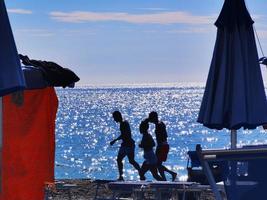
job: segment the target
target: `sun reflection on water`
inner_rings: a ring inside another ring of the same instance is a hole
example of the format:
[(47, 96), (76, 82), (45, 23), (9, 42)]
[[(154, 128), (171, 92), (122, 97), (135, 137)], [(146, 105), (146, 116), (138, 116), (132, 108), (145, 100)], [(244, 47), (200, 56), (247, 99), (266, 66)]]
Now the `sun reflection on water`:
[[(153, 110), (157, 111), (160, 117), (166, 124), (169, 137), (168, 140), (171, 148), (166, 166), (178, 172), (180, 180), (186, 179), (187, 150), (195, 150), (195, 145), (201, 143), (204, 148), (222, 148), (229, 147), (229, 133), (227, 130), (217, 131), (207, 129), (196, 122), (197, 116), (204, 91), (204, 87), (182, 86), (178, 87), (148, 87), (144, 88), (140, 87), (100, 88), (87, 88), (87, 87), (72, 89), (58, 89), (57, 92), (60, 102), (56, 125), (56, 178), (82, 178), (105, 179), (113, 179), (117, 178), (116, 156), (120, 144), (118, 143), (111, 147), (108, 143), (119, 135), (119, 129), (117, 124), (113, 121), (111, 113), (115, 110), (120, 110), (125, 118), (130, 122), (133, 137), (136, 142), (136, 160), (141, 164), (143, 161), (143, 151), (137, 147), (141, 139), (138, 127), (142, 119), (146, 118), (149, 112)], [(253, 131), (247, 131), (238, 134), (238, 145), (266, 143), (267, 139), (265, 132), (260, 129)], [(125, 179), (132, 180), (138, 179), (137, 171), (130, 165), (126, 159), (124, 163), (124, 169)], [(150, 132), (153, 133), (154, 126), (151, 126)]]

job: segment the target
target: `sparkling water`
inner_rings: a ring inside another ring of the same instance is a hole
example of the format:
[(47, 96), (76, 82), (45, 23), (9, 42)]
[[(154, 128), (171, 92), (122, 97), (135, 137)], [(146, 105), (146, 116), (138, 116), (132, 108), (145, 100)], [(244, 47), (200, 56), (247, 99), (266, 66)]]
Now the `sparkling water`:
[[(165, 166), (177, 172), (180, 180), (186, 180), (187, 151), (195, 149), (196, 144), (201, 144), (203, 148), (226, 148), (230, 146), (230, 134), (228, 130), (224, 130), (218, 131), (205, 128), (200, 124), (196, 122), (204, 90), (203, 85), (193, 84), (177, 84), (172, 86), (168, 85), (160, 86), (151, 85), (141, 86), (99, 87), (80, 87), (73, 89), (57, 89), (59, 101), (59, 106), (56, 125), (56, 168), (55, 170), (56, 178), (74, 178), (111, 179), (116, 179), (118, 176), (116, 157), (120, 144), (119, 142), (112, 146), (108, 143), (119, 136), (119, 125), (115, 123), (112, 117), (112, 112), (116, 110), (121, 111), (123, 117), (129, 121), (132, 131), (132, 136), (136, 143), (135, 154), (136, 161), (141, 165), (143, 161), (143, 150), (137, 147), (141, 140), (142, 136), (139, 132), (139, 124), (152, 111), (157, 111), (161, 120), (166, 123), (168, 135), (168, 141), (170, 145), (170, 150), (167, 162), (165, 162)], [(250, 131), (238, 131), (238, 145), (257, 144), (267, 143), (267, 135), (261, 127), (256, 130)], [(129, 163), (127, 158), (124, 159), (124, 176), (126, 180), (138, 180), (138, 173)], [(155, 139), (154, 126), (150, 124), (150, 132)], [(148, 179), (151, 179), (151, 175), (147, 175)]]

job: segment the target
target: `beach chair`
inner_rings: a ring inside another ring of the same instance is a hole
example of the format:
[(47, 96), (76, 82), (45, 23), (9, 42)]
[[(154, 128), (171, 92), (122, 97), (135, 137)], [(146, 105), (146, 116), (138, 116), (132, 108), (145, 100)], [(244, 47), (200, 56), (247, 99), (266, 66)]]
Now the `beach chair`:
[(226, 194), (228, 200), (249, 200), (253, 199), (262, 200), (266, 199), (267, 195), (267, 174), (265, 170), (267, 169), (267, 146), (263, 145), (257, 146), (247, 146), (242, 148), (225, 150), (202, 150), (201, 146), (197, 144), (196, 150), (200, 161), (216, 199), (217, 200), (222, 200), (223, 198), (216, 183), (210, 167), (209, 163), (215, 161), (218, 163), (222, 173), (222, 177)]
[[(196, 151), (189, 151), (187, 152), (188, 156), (187, 167), (188, 177), (187, 181), (191, 182), (195, 182), (199, 183), (203, 185), (208, 185), (209, 183), (207, 178), (202, 168), (201, 163), (199, 159)], [(214, 177), (215, 177), (215, 183), (220, 182), (222, 181), (221, 174), (220, 170), (218, 166), (218, 163), (214, 162), (209, 163), (209, 164)]]

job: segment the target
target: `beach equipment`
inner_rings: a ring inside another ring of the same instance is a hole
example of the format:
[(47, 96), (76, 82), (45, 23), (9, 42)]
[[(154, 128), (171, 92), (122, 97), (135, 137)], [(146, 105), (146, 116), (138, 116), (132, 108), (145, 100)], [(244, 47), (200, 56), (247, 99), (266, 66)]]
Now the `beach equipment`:
[(263, 188), (267, 186), (266, 181), (262, 181), (262, 177), (266, 180), (264, 171), (260, 164), (266, 162), (267, 148), (260, 148), (258, 145), (250, 149), (240, 148), (236, 148), (237, 135), (236, 131), (241, 128), (248, 129), (254, 129), (259, 126), (267, 123), (267, 105), (263, 82), (261, 73), (253, 27), (253, 22), (246, 7), (244, 0), (225, 0), (222, 10), (215, 24), (218, 28), (217, 33), (217, 37), (212, 60), (207, 82), (198, 118), (198, 121), (208, 128), (220, 130), (224, 128), (231, 130), (231, 149), (223, 150), (202, 150), (198, 144), (196, 150), (204, 172), (207, 177), (216, 199), (219, 200), (223, 199), (220, 193), (210, 166), (211, 162), (218, 162), (228, 200), (261, 199), (266, 192)]
[[(187, 154), (188, 154), (188, 158), (187, 167), (188, 177), (187, 181), (192, 182), (196, 182), (205, 185), (209, 184), (207, 177), (204, 172), (201, 166), (201, 163), (199, 159), (196, 151), (188, 151)], [(220, 170), (218, 166), (218, 162), (217, 162), (208, 163), (216, 183), (222, 181), (221, 174)]]
[[(44, 199), (45, 191), (45, 183), (54, 183), (55, 151), (55, 123), (58, 104), (58, 99), (54, 87), (54, 82), (50, 82), (47, 78), (45, 73), (39, 68), (35, 66), (22, 66), (26, 87), (23, 93), (18, 93), (24, 98), (19, 106), (12, 102), (17, 93), (3, 97), (3, 115), (4, 119), (3, 124), (4, 135), (3, 146), (3, 199), (11, 199), (29, 200)], [(56, 71), (50, 71), (50, 76), (62, 80), (60, 86), (58, 81), (57, 86), (66, 87), (65, 83), (69, 83), (70, 79), (66, 80)]]
[(24, 200), (31, 200), (44, 199), (45, 186), (45, 182), (54, 182), (55, 150), (55, 122), (58, 104), (58, 101), (54, 87), (46, 87), (41, 89), (27, 89), (22, 93), (23, 101), (19, 106), (13, 103), (14, 94), (3, 96), (3, 103), (3, 158), (2, 173), (3, 183), (1, 196), (3, 200), (13, 200), (17, 199)]
[(267, 57), (263, 57), (259, 59), (259, 63), (267, 66)]
[(38, 200), (44, 199), (44, 194), (45, 182), (54, 182), (55, 142), (55, 123), (58, 101), (55, 90), (50, 83), (46, 81), (42, 73), (37, 70), (31, 70), (30, 66), (26, 67), (22, 70), (11, 29), (4, 1), (2, 0), (0, 4), (0, 64), (1, 71), (0, 76), (0, 95), (1, 99), (0, 108), (0, 131), (1, 129), (0, 142), (1, 153), (0, 160), (1, 167), (0, 174), (0, 200)]
[[(26, 87), (23, 92), (15, 93), (3, 96), (3, 108), (2, 112), (3, 118), (3, 151), (2, 156), (3, 160), (2, 169), (2, 188), (1, 199), (11, 199), (29, 200), (44, 199), (44, 192), (45, 182), (54, 182), (55, 134), (55, 122), (58, 104), (57, 96), (54, 88), (48, 86), (41, 73), (37, 71), (30, 70), (23, 67), (23, 71)], [(18, 96), (22, 99), (19, 104), (13, 102)]]
[(215, 24), (218, 28), (217, 33), (217, 37), (206, 86), (197, 121), (207, 127), (212, 129), (216, 129), (220, 130), (224, 128), (231, 130), (231, 147), (235, 148), (237, 139), (236, 130), (241, 128), (248, 129), (254, 129), (258, 126), (263, 125), (267, 123), (267, 102), (259, 63), (257, 50), (253, 28), (253, 22), (247, 9), (244, 0), (225, 0), (222, 10)]
[(184, 182), (180, 181), (176, 182), (164, 181), (122, 181), (117, 182), (112, 182), (108, 183), (108, 188), (112, 191), (114, 199), (121, 199), (124, 195), (131, 196), (134, 200), (144, 199), (148, 196), (154, 196), (153, 200), (154, 199), (158, 200), (173, 199), (201, 199), (201, 195), (207, 191), (211, 189), (209, 185), (201, 185), (195, 182)]
[(11, 93), (15, 91), (24, 89), (25, 88), (25, 84), (24, 79), (21, 68), (20, 62), (17, 51), (10, 24), (9, 21), (5, 4), (3, 0), (1, 0), (0, 3), (0, 28), (1, 32), (0, 37), (0, 65), (1, 69), (0, 78), (0, 96), (2, 96)]
[(258, 42), (259, 48), (261, 52), (262, 56), (259, 60), (259, 63), (267, 66), (267, 58), (264, 54), (262, 46), (257, 32), (255, 26), (254, 28), (255, 34)]
[(218, 184), (216, 186), (215, 178), (212, 172), (210, 167), (210, 163), (217, 162), (222, 174), (221, 176), (224, 183), (225, 192), (228, 200), (242, 200), (261, 199), (265, 199), (267, 192), (266, 190), (267, 186), (267, 178), (266, 174), (267, 160), (267, 145), (245, 146), (241, 148), (224, 150), (220, 149), (204, 150), (203, 151), (200, 145), (197, 145), (196, 150), (202, 166), (214, 194), (216, 198), (216, 200), (220, 200), (224, 199), (220, 192), (220, 188)]
[(0, 199), (2, 199), (3, 185), (3, 132), (4, 128), (3, 117), (3, 112), (2, 97), (13, 92), (24, 89), (25, 87), (24, 77), (23, 76), (17, 51), (10, 24), (5, 4), (3, 0), (0, 3), (0, 28), (1, 32), (0, 37), (0, 67), (1, 71), (0, 76), (0, 155), (0, 185)]
[[(62, 67), (56, 63), (51, 61), (46, 61), (30, 59), (28, 56), (26, 56), (19, 54), (21, 61), (25, 66), (24, 70), (25, 74), (27, 72), (31, 73), (31, 78), (32, 77), (34, 78), (32, 74), (36, 74), (34, 75), (38, 76), (38, 70), (40, 75), (42, 75), (42, 79), (47, 82), (47, 86), (61, 87), (65, 88), (66, 87), (74, 87), (75, 82), (78, 82), (80, 79), (73, 71), (67, 68)], [(30, 84), (31, 82), (33, 80), (30, 80)]]
[(112, 191), (112, 198), (115, 199), (121, 199), (122, 197), (127, 195), (128, 197), (133, 196), (133, 199), (144, 199), (144, 192), (145, 192), (147, 187), (148, 187), (149, 182), (145, 181), (117, 181), (108, 183), (108, 184), (109, 189)]

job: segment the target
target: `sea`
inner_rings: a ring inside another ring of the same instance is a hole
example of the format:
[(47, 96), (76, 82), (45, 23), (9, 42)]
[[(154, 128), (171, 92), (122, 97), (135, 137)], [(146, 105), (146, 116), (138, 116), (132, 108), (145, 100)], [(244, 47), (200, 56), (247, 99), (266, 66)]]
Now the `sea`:
[[(114, 85), (110, 86), (82, 86), (74, 88), (60, 89), (56, 90), (58, 96), (59, 102), (56, 124), (56, 148), (55, 177), (58, 179), (96, 179), (115, 180), (118, 176), (116, 158), (120, 145), (119, 141), (112, 146), (108, 143), (119, 136), (119, 125), (115, 123), (112, 117), (112, 111), (119, 110), (123, 116), (130, 124), (133, 138), (136, 144), (135, 153), (135, 159), (141, 165), (143, 161), (143, 151), (138, 146), (141, 140), (142, 136), (139, 132), (139, 125), (142, 120), (146, 118), (151, 111), (157, 111), (160, 119), (166, 124), (168, 135), (168, 140), (170, 147), (168, 158), (164, 165), (170, 169), (177, 172), (179, 180), (186, 180), (187, 176), (187, 170), (186, 170), (188, 159), (187, 152), (190, 150), (195, 150), (195, 146), (200, 143), (203, 148), (230, 148), (230, 134), (228, 130), (211, 130), (196, 122), (204, 91), (204, 84), (200, 83), (173, 83), (171, 84)], [(267, 143), (267, 133), (260, 127), (255, 130), (242, 130), (238, 131), (238, 146)], [(124, 176), (125, 180), (139, 180), (137, 171), (130, 165), (126, 157), (124, 160)], [(154, 131), (154, 127), (151, 123), (149, 131), (155, 139)], [(146, 176), (148, 180), (153, 178), (149, 173)], [(171, 177), (167, 175), (167, 178), (171, 179)]]

